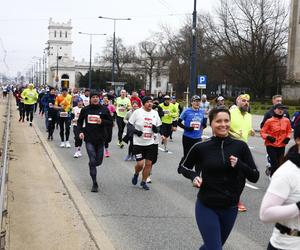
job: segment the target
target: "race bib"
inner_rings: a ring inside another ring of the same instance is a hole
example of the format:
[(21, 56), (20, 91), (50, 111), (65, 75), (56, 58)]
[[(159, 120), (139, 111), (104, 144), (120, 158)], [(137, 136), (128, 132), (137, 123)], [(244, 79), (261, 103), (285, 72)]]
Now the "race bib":
[(123, 107), (120, 107), (119, 110), (119, 112), (123, 113), (124, 112), (127, 110)]
[(201, 124), (200, 122), (196, 121), (192, 121), (190, 124), (190, 126), (194, 128), (194, 130), (200, 130)]
[(33, 97), (35, 95), (32, 93), (27, 94), (31, 97)]
[(48, 121), (52, 121), (52, 118), (50, 117), (49, 116)]
[(143, 133), (143, 138), (146, 140), (150, 140), (152, 137), (152, 133)]
[(97, 124), (100, 117), (99, 115), (88, 115), (87, 120), (88, 123), (91, 124)]
[(60, 117), (68, 117), (68, 112), (60, 112)]
[(170, 113), (170, 111), (168, 110), (163, 110), (164, 114), (166, 115)]

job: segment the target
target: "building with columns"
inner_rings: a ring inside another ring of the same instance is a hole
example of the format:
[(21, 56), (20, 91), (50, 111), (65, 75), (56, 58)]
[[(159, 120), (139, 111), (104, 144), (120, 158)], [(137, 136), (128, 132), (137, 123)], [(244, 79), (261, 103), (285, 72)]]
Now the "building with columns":
[(300, 0), (291, 0), (290, 9), (289, 31), (288, 50), (287, 73), (287, 80), (289, 84), (282, 87), (282, 92), (284, 99), (289, 100), (300, 100)]
[[(85, 75), (89, 70), (89, 63), (82, 60), (80, 62), (76, 61), (72, 54), (72, 25), (71, 20), (61, 23), (53, 21), (50, 17), (48, 29), (49, 33), (48, 46), (48, 83), (52, 85), (52, 86), (72, 88), (79, 85), (79, 80), (81, 75)], [(130, 74), (135, 74), (144, 75), (146, 80), (146, 89), (153, 94), (157, 94), (158, 92), (167, 93), (170, 87), (169, 80), (169, 73), (168, 66), (165, 66), (159, 70), (153, 70), (152, 85), (151, 91), (149, 88), (149, 77), (146, 73), (146, 69), (142, 65), (134, 64), (126, 64), (123, 69), (124, 72)], [(102, 61), (98, 58), (92, 62), (93, 71), (99, 69), (102, 71), (111, 71), (112, 67), (111, 63)]]

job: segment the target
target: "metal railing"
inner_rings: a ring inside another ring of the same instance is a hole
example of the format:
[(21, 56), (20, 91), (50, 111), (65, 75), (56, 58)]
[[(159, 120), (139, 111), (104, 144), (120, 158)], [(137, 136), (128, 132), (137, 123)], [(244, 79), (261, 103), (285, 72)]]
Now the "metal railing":
[(11, 95), (8, 95), (7, 107), (6, 114), (6, 120), (2, 141), (2, 146), (3, 144), (1, 159), (1, 167), (0, 172), (1, 170), (0, 179), (0, 228), (1, 232), (0, 239), (0, 249), (5, 249), (5, 240), (6, 230), (5, 226), (3, 222), (3, 218), (7, 213), (7, 186), (8, 164), (8, 150), (10, 131), (10, 118), (11, 114), (10, 107)]

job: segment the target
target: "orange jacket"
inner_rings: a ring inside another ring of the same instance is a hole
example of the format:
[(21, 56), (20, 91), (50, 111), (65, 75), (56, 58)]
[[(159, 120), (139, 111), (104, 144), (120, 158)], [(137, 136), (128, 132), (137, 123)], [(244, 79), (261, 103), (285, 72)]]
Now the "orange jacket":
[[(284, 138), (289, 138), (291, 137), (291, 133), (292, 131), (290, 121), (288, 118), (284, 117), (281, 118), (273, 117), (266, 121), (260, 132), (261, 136), (265, 141), (265, 145), (267, 146), (280, 147), (284, 147), (287, 145), (283, 143)], [(272, 143), (268, 140), (266, 138), (268, 135), (273, 137), (277, 140), (273, 143)]]

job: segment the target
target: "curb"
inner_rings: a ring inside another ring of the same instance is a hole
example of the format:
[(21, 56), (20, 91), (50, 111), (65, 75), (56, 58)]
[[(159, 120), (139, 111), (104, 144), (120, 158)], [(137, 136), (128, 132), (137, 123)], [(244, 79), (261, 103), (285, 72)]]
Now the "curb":
[(76, 186), (73, 182), (55, 154), (49, 145), (39, 128), (33, 123), (35, 131), (51, 161), (60, 178), (68, 193), (70, 198), (75, 206), (81, 217), (87, 229), (90, 234), (92, 239), (95, 243), (98, 249), (105, 250), (113, 250), (115, 249), (113, 245), (106, 235), (104, 231), (97, 221), (96, 217), (86, 203), (85, 200)]

